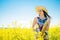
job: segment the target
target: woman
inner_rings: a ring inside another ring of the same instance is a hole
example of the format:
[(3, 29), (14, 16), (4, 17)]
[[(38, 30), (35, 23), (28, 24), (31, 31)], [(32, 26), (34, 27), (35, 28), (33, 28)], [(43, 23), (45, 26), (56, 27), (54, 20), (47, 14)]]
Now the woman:
[(48, 33), (48, 31), (50, 23), (50, 18), (52, 17), (49, 16), (47, 11), (45, 7), (43, 6), (40, 6), (36, 7), (36, 12), (37, 12), (39, 16), (34, 18), (32, 27), (34, 31), (34, 27), (37, 23), (39, 26), (38, 30), (37, 28), (36, 31), (37, 32), (42, 32), (42, 36), (45, 32), (44, 40), (49, 40)]

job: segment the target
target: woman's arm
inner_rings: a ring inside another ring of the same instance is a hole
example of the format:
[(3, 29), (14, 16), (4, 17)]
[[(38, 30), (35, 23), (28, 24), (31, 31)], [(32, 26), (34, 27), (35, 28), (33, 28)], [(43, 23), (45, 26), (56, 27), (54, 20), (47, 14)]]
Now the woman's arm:
[(37, 22), (37, 17), (35, 17), (33, 21), (32, 27), (34, 31), (34, 27)]
[(42, 31), (42, 35), (43, 35), (47, 28), (48, 30), (49, 28), (50, 22), (50, 18), (48, 18), (48, 19), (45, 23), (43, 27), (41, 33)]
[(49, 30), (50, 23), (50, 19), (49, 19), (47, 27), (47, 30)]

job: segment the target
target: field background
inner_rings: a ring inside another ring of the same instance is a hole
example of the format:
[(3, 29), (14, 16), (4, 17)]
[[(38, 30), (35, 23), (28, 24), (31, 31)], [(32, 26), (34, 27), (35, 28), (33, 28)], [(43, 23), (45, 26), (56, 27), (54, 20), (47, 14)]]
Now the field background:
[[(3, 24), (1, 29), (0, 27), (0, 40), (34, 40), (35, 38), (34, 37), (36, 33), (37, 32), (33, 31), (31, 27), (29, 28), (24, 28), (26, 27), (20, 28), (21, 26), (16, 25), (18, 26), (14, 25), (17, 27), (11, 28), (9, 24), (6, 29), (5, 27), (4, 29), (4, 25)], [(50, 27), (48, 33), (49, 31), (49, 40), (60, 40), (60, 26), (58, 25), (53, 26), (55, 27)], [(42, 39), (37, 39), (40, 40), (44, 40)], [(39, 36), (40, 36), (40, 35), (39, 34)]]

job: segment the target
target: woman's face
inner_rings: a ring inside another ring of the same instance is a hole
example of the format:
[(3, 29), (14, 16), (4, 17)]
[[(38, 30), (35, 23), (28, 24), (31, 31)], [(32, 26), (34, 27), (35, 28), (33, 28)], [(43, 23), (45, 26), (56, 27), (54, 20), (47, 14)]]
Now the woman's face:
[(43, 10), (39, 10), (38, 13), (40, 15), (44, 15), (44, 14)]

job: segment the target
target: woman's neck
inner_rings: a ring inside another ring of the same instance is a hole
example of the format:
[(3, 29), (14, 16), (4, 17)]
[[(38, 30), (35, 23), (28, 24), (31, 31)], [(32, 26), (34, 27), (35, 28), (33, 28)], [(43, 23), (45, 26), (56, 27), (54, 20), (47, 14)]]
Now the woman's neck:
[(43, 15), (38, 16), (42, 19), (45, 19), (45, 16)]

